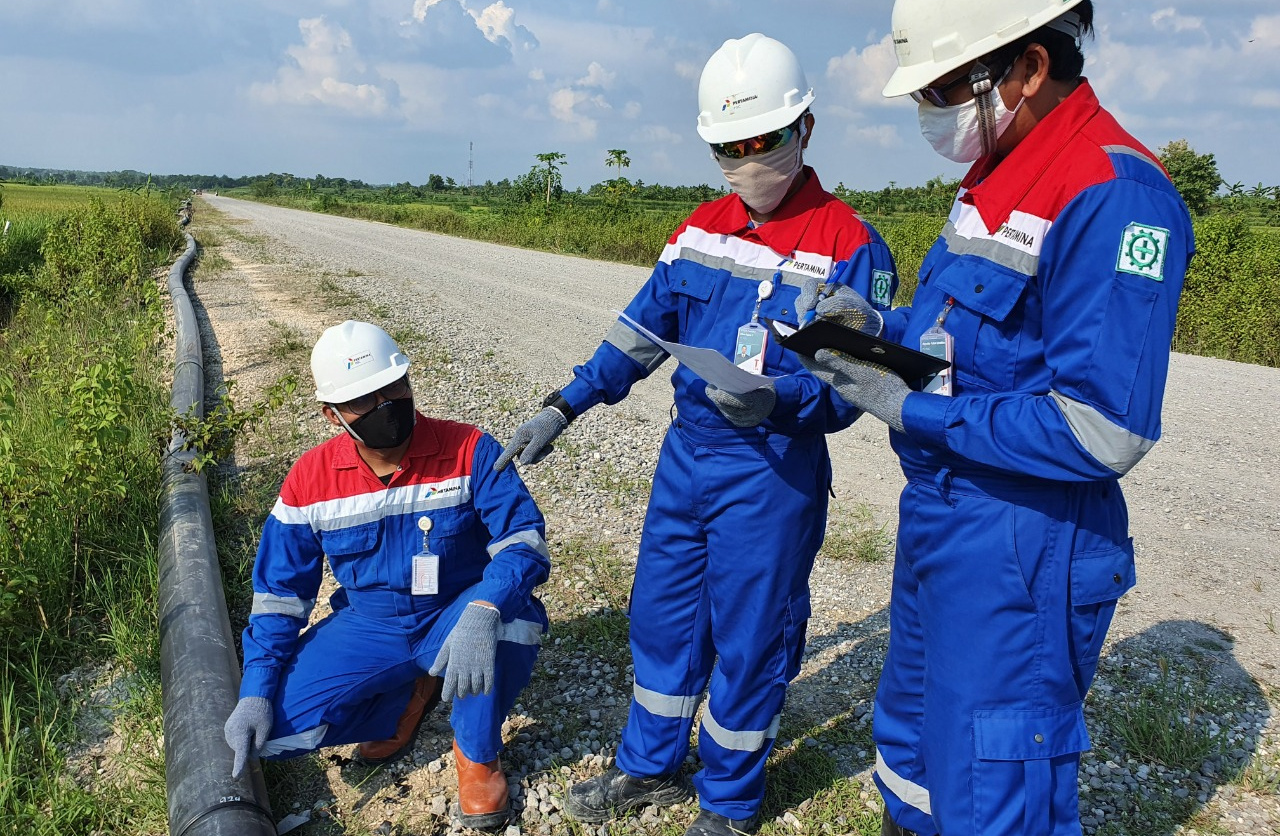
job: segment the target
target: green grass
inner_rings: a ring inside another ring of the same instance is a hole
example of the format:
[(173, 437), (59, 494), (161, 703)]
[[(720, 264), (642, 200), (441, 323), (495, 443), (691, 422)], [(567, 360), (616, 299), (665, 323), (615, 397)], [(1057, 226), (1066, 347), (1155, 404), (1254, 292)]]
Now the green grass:
[(894, 550), (893, 538), (885, 525), (875, 525), (870, 507), (859, 505), (850, 510), (833, 509), (829, 517), (825, 539), (819, 554), (823, 557), (834, 560), (868, 563), (877, 563), (892, 558)]

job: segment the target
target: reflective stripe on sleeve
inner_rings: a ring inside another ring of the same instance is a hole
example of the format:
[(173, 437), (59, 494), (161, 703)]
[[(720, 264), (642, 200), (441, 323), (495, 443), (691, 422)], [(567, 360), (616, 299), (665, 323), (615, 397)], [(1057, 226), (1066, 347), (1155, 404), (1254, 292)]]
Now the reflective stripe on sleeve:
[(304, 620), (308, 619), (315, 604), (315, 600), (306, 600), (295, 597), (280, 596), (268, 593), (260, 593), (254, 592), (251, 615), (278, 614), (299, 618)]
[(549, 558), (549, 550), (544, 539), (537, 531), (528, 530), (526, 531), (518, 532), (503, 540), (489, 545), (487, 549), (489, 556), (493, 557), (507, 547), (518, 544), (526, 544), (543, 556)]
[(1051, 395), (1081, 446), (1101, 463), (1121, 476), (1128, 472), (1154, 445), (1155, 441), (1134, 434), (1112, 422), (1091, 406), (1069, 398), (1056, 391), (1050, 391)]
[(612, 345), (650, 372), (659, 367), (668, 355), (666, 351), (620, 321), (616, 321), (605, 336), (604, 341)]

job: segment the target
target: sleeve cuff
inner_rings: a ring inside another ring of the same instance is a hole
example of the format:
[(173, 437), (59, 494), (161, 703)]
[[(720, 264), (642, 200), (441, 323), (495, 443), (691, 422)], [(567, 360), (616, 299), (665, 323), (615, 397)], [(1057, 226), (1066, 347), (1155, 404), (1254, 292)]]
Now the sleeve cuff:
[(775, 406), (768, 417), (772, 420), (787, 419), (793, 418), (799, 413), (804, 395), (801, 382), (795, 373), (778, 377), (772, 379), (776, 395)]
[(273, 701), (279, 678), (279, 669), (254, 666), (245, 669), (241, 684), (239, 694), (240, 698), (253, 697), (261, 697)]
[(902, 417), (905, 434), (916, 441), (939, 447), (946, 447), (947, 413), (953, 402), (951, 398), (939, 395), (913, 392), (908, 394), (903, 404)]
[(587, 410), (599, 403), (589, 385), (576, 376), (571, 382), (560, 390), (560, 394), (573, 410), (576, 416), (580, 416)]
[(524, 596), (516, 589), (498, 581), (484, 579), (473, 588), (470, 597), (472, 601), (487, 601), (494, 605), (501, 613), (502, 621), (507, 622), (514, 618), (524, 603)]

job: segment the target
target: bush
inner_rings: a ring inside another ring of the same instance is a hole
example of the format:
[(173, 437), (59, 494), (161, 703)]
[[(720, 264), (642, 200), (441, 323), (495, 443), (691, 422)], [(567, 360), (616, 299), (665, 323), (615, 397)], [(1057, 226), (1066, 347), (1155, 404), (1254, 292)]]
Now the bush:
[(1280, 367), (1280, 238), (1273, 229), (1254, 230), (1240, 216), (1214, 215), (1195, 221), (1196, 253), (1189, 268), (1180, 304), (1173, 346), (1177, 351)]
[(873, 224), (884, 238), (893, 255), (899, 278), (899, 289), (894, 301), (896, 305), (910, 305), (918, 284), (918, 274), (923, 261), (945, 224), (945, 216), (922, 214), (908, 214), (875, 219)]

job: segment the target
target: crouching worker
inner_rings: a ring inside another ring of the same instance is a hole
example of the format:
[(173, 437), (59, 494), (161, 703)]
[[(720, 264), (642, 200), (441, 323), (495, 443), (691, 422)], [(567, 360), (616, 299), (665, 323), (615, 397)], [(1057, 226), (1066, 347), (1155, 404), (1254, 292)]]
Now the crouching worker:
[[(324, 416), (344, 432), (303, 454), (288, 474), (264, 528), (253, 574), (254, 601), (243, 639), (245, 662), (239, 702), (225, 725), (226, 740), (235, 753), (233, 773), (239, 775), (249, 757), (288, 758), (325, 746), (360, 743), (360, 756), (371, 762), (387, 761), (410, 749), (423, 715), (442, 697), (450, 701), (459, 788), (459, 819), (464, 826), (487, 829), (506, 824), (510, 804), (499, 757), (503, 719), (529, 680), (547, 620), (533, 589), (547, 579), (549, 564), (543, 517), (514, 469), (493, 469), (502, 447), (474, 426), (429, 418), (415, 411), (406, 358), (389, 335), (372, 324), (348, 321), (326, 330), (312, 350), (311, 365)], [(330, 599), (334, 612), (303, 633), (320, 586), (324, 555), (341, 587)]]

